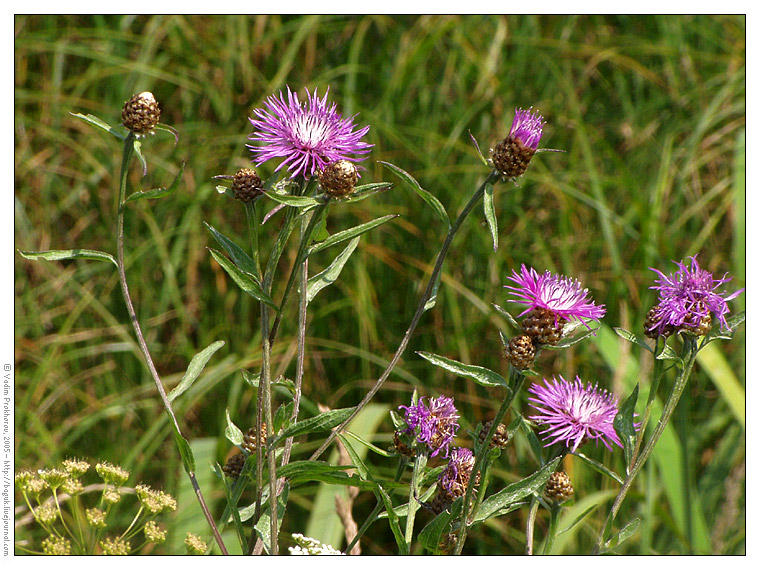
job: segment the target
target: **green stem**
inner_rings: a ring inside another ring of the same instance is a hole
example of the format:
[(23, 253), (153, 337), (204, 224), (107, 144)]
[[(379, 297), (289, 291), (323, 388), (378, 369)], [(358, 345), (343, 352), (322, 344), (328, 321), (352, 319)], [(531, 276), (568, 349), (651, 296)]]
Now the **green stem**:
[(683, 369), (675, 382), (668, 399), (664, 406), (662, 414), (651, 436), (643, 450), (634, 463), (619, 492), (613, 504), (604, 526), (600, 532), (591, 554), (597, 554), (601, 551), (603, 544), (624, 499), (631, 486), (634, 479), (649, 457), (668, 423), (673, 412), (683, 392), (693, 368), (698, 350), (696, 344), (696, 338), (689, 334), (683, 334), (684, 344), (682, 355), (684, 364)]
[(535, 521), (539, 505), (537, 498), (534, 495), (531, 499), (530, 509), (526, 526), (526, 546), (525, 555), (533, 555), (533, 546), (535, 525)]
[(380, 389), (395, 367), (406, 349), (412, 335), (415, 330), (431, 296), (437, 281), (440, 276), (445, 258), (452, 242), (466, 217), (472, 210), (476, 204), (483, 196), (487, 187), (502, 178), (498, 172), (492, 171), (471, 198), (450, 228), (438, 255), (426, 288), (419, 302), (412, 320), (393, 357), (383, 373), (362, 400), (354, 409), (349, 417), (333, 431), (312, 455), (309, 460), (315, 460), (322, 455), (326, 449), (342, 431), (370, 401)]
[(418, 451), (413, 466), (412, 480), (410, 484), (405, 533), (406, 554), (411, 554), (411, 547), (416, 513), (419, 508), (419, 504), (417, 499), (418, 493), (419, 482), (423, 469), (427, 462), (427, 455)]
[[(455, 555), (460, 555), (463, 549), (469, 526), (470, 515), (476, 513), (478, 505), (473, 505), (469, 508), (477, 475), (481, 472), (485, 473), (484, 464), (490, 448), (490, 444), (499, 424), (506, 414), (514, 399), (521, 389), (525, 379), (524, 374), (510, 365), (510, 392), (504, 399), (494, 418), (486, 436), (476, 454), (474, 465), (464, 497), (462, 513), (460, 520), (460, 529), (454, 551)], [(487, 484), (484, 477), (480, 483), (481, 487)], [(479, 496), (481, 498), (485, 495), (481, 492)]]
[[(141, 329), (130, 295), (126, 277), (124, 259), (124, 221), (128, 166), (133, 153), (134, 133), (130, 132), (125, 139), (123, 153), (120, 177), (117, 224), (117, 264), (119, 279), (126, 307), (140, 347), (165, 409), (174, 425), (175, 431), (179, 436), (183, 437), (176, 418), (152, 359)], [(213, 532), (216, 541), (222, 553), (228, 554), (220, 534), (206, 503), (194, 473), (186, 468), (185, 470), (190, 480), (204, 515)]]
[(551, 503), (549, 528), (542, 555), (550, 555), (557, 534), (560, 510), (560, 504), (553, 500)]

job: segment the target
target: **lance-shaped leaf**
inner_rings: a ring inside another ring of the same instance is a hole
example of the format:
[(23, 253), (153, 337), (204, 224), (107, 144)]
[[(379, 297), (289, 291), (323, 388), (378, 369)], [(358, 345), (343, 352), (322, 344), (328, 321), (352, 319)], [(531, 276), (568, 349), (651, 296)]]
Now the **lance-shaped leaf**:
[(474, 518), (473, 523), (484, 521), (500, 511), (529, 496), (539, 491), (546, 483), (551, 475), (555, 470), (561, 458), (557, 457), (536, 472), (524, 479), (508, 486), (484, 500), (480, 506)]
[(522, 327), (512, 315), (507, 310), (496, 304), (491, 304), (497, 311), (497, 312), (507, 320), (512, 328), (516, 331), (523, 331)]
[(243, 438), (244, 436), (242, 430), (237, 426), (233, 422), (230, 417), (229, 408), (226, 408), (226, 420), (227, 424), (225, 428), (225, 436), (232, 444), (240, 446), (243, 442)]
[(35, 260), (39, 260), (56, 261), (72, 259), (87, 259), (105, 261), (109, 261), (118, 267), (116, 259), (111, 255), (107, 253), (95, 250), (83, 249), (71, 249), (67, 250), (29, 251), (19, 251), (20, 255), (26, 259)]
[(458, 497), (450, 507), (440, 513), (429, 523), (420, 532), (417, 539), (423, 547), (432, 552), (439, 550), (439, 545), (441, 542), (443, 534), (449, 532), (451, 523), (459, 514), (463, 500), (463, 497)]
[(450, 219), (445, 209), (441, 203), (433, 194), (422, 188), (418, 182), (407, 172), (400, 168), (390, 163), (378, 161), (387, 167), (409, 185), (434, 211), (446, 224), (449, 229), (451, 226)]
[(424, 312), (434, 307), (437, 301), (437, 296), (439, 288), (441, 283), (441, 279), (442, 273), (438, 271), (438, 273), (429, 298), (426, 302), (424, 306)]
[[(263, 512), (254, 527), (263, 544), (264, 550), (269, 555), (271, 551), (271, 507)], [(276, 532), (279, 533), (283, 519), (288, 499), (289, 490), (289, 486), (286, 481), (282, 493), (278, 495), (276, 499), (277, 517), (277, 525)]]
[(357, 185), (352, 193), (345, 197), (334, 201), (338, 204), (352, 203), (360, 201), (385, 191), (393, 187), (393, 184), (385, 182), (378, 183), (370, 183), (358, 186)]
[(634, 420), (634, 409), (638, 399), (639, 387), (638, 382), (632, 392), (620, 408), (613, 421), (613, 427), (618, 435), (623, 445), (626, 466), (630, 466), (635, 445), (636, 439), (636, 430)]
[(637, 530), (641, 521), (639, 518), (635, 518), (627, 524), (615, 535), (606, 542), (603, 549), (600, 552), (600, 554), (608, 551), (614, 548), (632, 536)]
[(494, 185), (490, 183), (485, 186), (484, 198), (483, 199), (484, 213), (492, 236), (494, 252), (498, 249), (498, 224), (495, 212), (493, 192), (494, 190)]
[(254, 275), (241, 269), (220, 252), (210, 248), (209, 249), (213, 257), (242, 290), (251, 296), (264, 303), (275, 310), (280, 310), (262, 288), (260, 284)]
[(229, 238), (208, 224), (204, 222), (204, 224), (218, 243), (227, 253), (238, 268), (245, 272), (256, 275), (256, 268), (253, 259), (239, 246)]
[(122, 141), (126, 139), (126, 135), (99, 118), (90, 114), (85, 115), (78, 113), (69, 113), (73, 116), (83, 120), (88, 123), (105, 131)]
[(581, 452), (577, 451), (570, 453), (585, 461), (592, 469), (616, 481), (617, 483), (622, 485), (624, 483), (624, 479), (619, 475), (601, 463), (595, 460), (590, 458)]
[(200, 352), (193, 357), (183, 377), (179, 383), (168, 395), (169, 402), (172, 402), (190, 387), (198, 377), (213, 354), (221, 348), (226, 343), (223, 341), (216, 341)]
[(310, 278), (307, 283), (306, 292), (306, 296), (307, 302), (311, 302), (319, 291), (335, 282), (339, 276), (349, 258), (358, 245), (361, 237), (355, 237), (349, 244), (333, 261), (326, 269)]
[(332, 235), (328, 238), (321, 242), (310, 246), (307, 251), (307, 257), (315, 253), (337, 244), (357, 237), (399, 216), (392, 214), (382, 217), (336, 233)]
[(343, 409), (331, 410), (321, 413), (316, 416), (295, 423), (282, 431), (276, 439), (270, 446), (274, 446), (281, 441), (289, 437), (295, 437), (306, 434), (318, 432), (327, 431), (340, 424), (349, 417), (355, 408), (341, 408)]
[(460, 376), (472, 379), (481, 385), (490, 387), (497, 386), (508, 388), (508, 383), (502, 376), (495, 372), (486, 368), (478, 366), (466, 364), (434, 354), (418, 350), (418, 354), (436, 366), (443, 368)]
[(327, 199), (323, 198), (316, 198), (308, 196), (297, 196), (286, 193), (275, 188), (273, 188), (266, 192), (265, 195), (275, 201), (288, 206), (300, 208), (309, 207), (315, 207), (325, 203)]
[(613, 327), (614, 332), (619, 336), (625, 340), (641, 347), (652, 353), (653, 350), (646, 341), (645, 338), (640, 335), (635, 334), (625, 329), (618, 327)]
[(185, 165), (184, 162), (180, 164), (180, 168), (171, 185), (166, 188), (159, 188), (136, 192), (130, 195), (124, 202), (129, 202), (144, 199), (157, 199), (168, 195), (174, 192), (178, 187), (181, 181)]

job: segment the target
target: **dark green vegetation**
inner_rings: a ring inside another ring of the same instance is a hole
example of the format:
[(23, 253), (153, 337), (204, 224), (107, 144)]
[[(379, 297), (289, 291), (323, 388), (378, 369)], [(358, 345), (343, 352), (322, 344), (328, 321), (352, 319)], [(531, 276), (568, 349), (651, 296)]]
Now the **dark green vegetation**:
[[(504, 304), (505, 275), (523, 263), (577, 277), (608, 310), (598, 336), (560, 352), (543, 352), (535, 368), (543, 375), (592, 380), (622, 396), (639, 380), (646, 395), (652, 360), (611, 332), (616, 325), (638, 332), (653, 299), (651, 266), (670, 272), (675, 261), (697, 253), (703, 268), (733, 275), (731, 291), (745, 285), (745, 21), (743, 17), (478, 17), (340, 17), (31, 16), (15, 18), (15, 248), (25, 250), (88, 248), (113, 252), (120, 148), (114, 139), (69, 115), (89, 112), (117, 125), (123, 103), (134, 93), (150, 89), (161, 105), (162, 121), (180, 131), (179, 145), (163, 132), (146, 140), (147, 178), (134, 166), (130, 181), (134, 190), (169, 184), (185, 160), (184, 183), (171, 197), (131, 205), (126, 226), (127, 274), (141, 323), (163, 380), (173, 388), (194, 354), (218, 339), (226, 341), (198, 382), (175, 403), (175, 411), (195, 449), (201, 483), (218, 516), (224, 504), (220, 485), (206, 465), (224, 459), (231, 446), (224, 438), (225, 408), (243, 429), (253, 423), (255, 398), (239, 371), (260, 367), (259, 311), (210, 256), (206, 246), (216, 247), (203, 221), (246, 244), (244, 209), (216, 192), (213, 177), (250, 165), (246, 144), (251, 110), (278, 89), (328, 88), (344, 114), (359, 113), (358, 125), (371, 124), (368, 140), (375, 145), (362, 180), (397, 182), (395, 188), (354, 205), (332, 207), (327, 230), (336, 231), (394, 212), (400, 217), (365, 236), (339, 279), (310, 305), (303, 415), (314, 414), (318, 403), (335, 408), (354, 405), (379, 375), (404, 333), (446, 229), (431, 209), (377, 160), (391, 162), (408, 171), (455, 216), (487, 174), (469, 138), (470, 131), (485, 152), (508, 132), (515, 106), (539, 108), (548, 121), (541, 146), (567, 151), (537, 155), (519, 185), (498, 184), (495, 195), (500, 234), (496, 253), (480, 208), (467, 220), (447, 259), (437, 305), (425, 315), (404, 359), (374, 401), (392, 408), (407, 403), (415, 386), (422, 395), (454, 395), (462, 417), (461, 445), (469, 444), (467, 431), (494, 414), (496, 394), (432, 366), (413, 353), (420, 349), (507, 373), (498, 332), (514, 334), (490, 304)], [(37, 469), (74, 455), (121, 464), (140, 479), (178, 495), (181, 508), (170, 524), (170, 541), (155, 552), (181, 552), (185, 531), (208, 532), (182, 472), (169, 425), (129, 327), (113, 265), (95, 261), (35, 262), (16, 257), (16, 467)], [(744, 553), (745, 546), (744, 329), (730, 342), (716, 342), (703, 352), (668, 431), (622, 507), (617, 528), (639, 515), (639, 531), (618, 550), (630, 554)], [(559, 535), (554, 552), (588, 553), (619, 486), (572, 457), (566, 464), (577, 493), (564, 526), (593, 504), (602, 503), (567, 534)], [(522, 553), (526, 508), (485, 524), (469, 535), (465, 554)], [(303, 532), (337, 542), (334, 524), (314, 508), (316, 485), (292, 489), (283, 532)], [(502, 456), (491, 483), (494, 489), (532, 473), (538, 466), (525, 440), (518, 437)], [(290, 304), (274, 352), (274, 376), (294, 374), (296, 306)], [(396, 549), (386, 522), (379, 521), (362, 541), (364, 553), (387, 554)], [(393, 426), (382, 409), (383, 423), (365, 426), (376, 446), (387, 447)], [(622, 472), (622, 454), (586, 446), (584, 452)], [(371, 493), (359, 493), (352, 512), (360, 525), (375, 503)], [(370, 453), (367, 460), (385, 477), (392, 478), (396, 462)], [(294, 458), (306, 458), (319, 442), (313, 438), (295, 449)], [(311, 262), (312, 275), (332, 260), (333, 252)], [(546, 512), (541, 510), (536, 539), (545, 533)], [(303, 527), (313, 512), (321, 527)], [(265, 178), (277, 165), (268, 163), (259, 170)], [(731, 304), (733, 311), (743, 310), (743, 295)], [(661, 383), (662, 398), (672, 384)]]

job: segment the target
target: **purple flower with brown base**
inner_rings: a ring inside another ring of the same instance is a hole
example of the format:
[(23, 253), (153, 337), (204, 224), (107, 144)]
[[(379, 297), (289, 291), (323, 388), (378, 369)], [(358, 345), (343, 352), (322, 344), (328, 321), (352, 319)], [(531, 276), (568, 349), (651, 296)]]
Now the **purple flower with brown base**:
[(404, 433), (414, 433), (417, 441), (426, 445), (432, 451), (431, 458), (443, 451), (443, 456), (448, 457), (449, 447), (459, 427), (457, 421), (459, 416), (453, 404), (453, 398), (442, 396), (437, 398), (420, 398), (416, 405), (404, 406), (398, 406), (405, 411), (405, 420), (408, 426)]
[(562, 443), (572, 452), (576, 451), (582, 444), (589, 440), (600, 441), (610, 450), (612, 443), (622, 447), (620, 440), (613, 426), (614, 419), (618, 412), (618, 402), (611, 394), (590, 383), (584, 386), (579, 377), (570, 383), (560, 375), (558, 381), (555, 377), (551, 381), (544, 379), (544, 385), (533, 384), (528, 390), (534, 397), (529, 398), (532, 407), (539, 413), (528, 418), (546, 427), (541, 433), (548, 446), (557, 443)]
[(284, 158), (275, 171), (285, 167), (291, 174), (290, 179), (299, 176), (308, 177), (319, 174), (328, 164), (340, 160), (357, 161), (364, 160), (351, 155), (363, 155), (369, 153), (372, 145), (361, 140), (368, 131), (369, 125), (356, 130), (354, 122), (355, 116), (344, 118), (336, 111), (336, 104), (326, 102), (329, 91), (320, 99), (315, 88), (313, 95), (306, 90), (307, 98), (305, 103), (300, 102), (297, 95), (287, 86), (287, 95), (271, 96), (264, 101), (265, 108), (254, 110), (255, 118), (249, 118), (255, 131), (248, 139), (264, 144), (260, 146), (247, 145), (254, 155), (257, 167), (269, 159)]
[(725, 318), (730, 311), (726, 303), (742, 293), (744, 288), (730, 294), (725, 291), (718, 291), (721, 286), (730, 281), (727, 274), (716, 280), (710, 272), (701, 268), (695, 256), (691, 256), (689, 265), (681, 261), (675, 262), (679, 269), (674, 273), (667, 275), (657, 269), (649, 268), (660, 276), (650, 288), (659, 291), (659, 301), (647, 317), (646, 332), (665, 336), (679, 329), (694, 330), (703, 335), (706, 331), (701, 327), (706, 322), (708, 331), (712, 314), (718, 319), (722, 330), (731, 330)]

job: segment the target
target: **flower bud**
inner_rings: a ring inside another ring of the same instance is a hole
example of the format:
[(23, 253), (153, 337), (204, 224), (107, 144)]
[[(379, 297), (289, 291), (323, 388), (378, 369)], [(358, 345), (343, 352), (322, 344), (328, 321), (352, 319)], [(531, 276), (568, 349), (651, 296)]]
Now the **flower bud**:
[(244, 203), (250, 202), (259, 195), (263, 193), (262, 181), (255, 170), (244, 168), (237, 171), (233, 178), (232, 187), (233, 196), (240, 201)]
[(319, 179), (320, 184), (325, 191), (330, 195), (334, 197), (342, 197), (347, 195), (352, 192), (355, 187), (358, 180), (358, 172), (357, 168), (352, 162), (345, 160), (339, 160), (328, 164), (320, 174)]
[(146, 91), (135, 95), (126, 102), (122, 111), (122, 121), (124, 126), (137, 135), (142, 135), (151, 132), (159, 122), (160, 116), (160, 110), (157, 102), (152, 93)]
[(575, 493), (569, 477), (564, 471), (558, 471), (551, 474), (545, 488), (544, 494), (548, 499), (560, 502), (568, 500)]
[(505, 356), (516, 370), (524, 370), (530, 367), (533, 363), (536, 352), (530, 336), (526, 335), (519, 335), (514, 337), (510, 340), (508, 345), (505, 349)]

